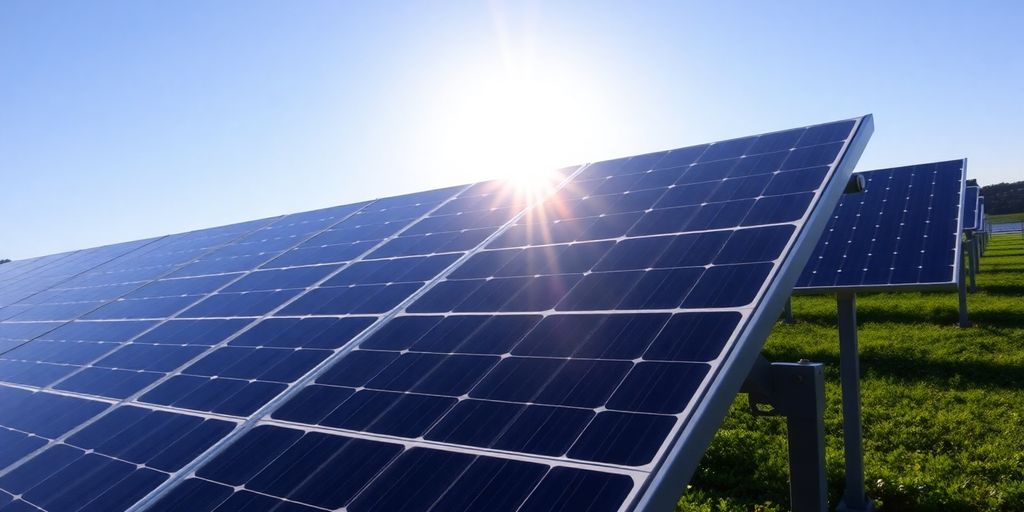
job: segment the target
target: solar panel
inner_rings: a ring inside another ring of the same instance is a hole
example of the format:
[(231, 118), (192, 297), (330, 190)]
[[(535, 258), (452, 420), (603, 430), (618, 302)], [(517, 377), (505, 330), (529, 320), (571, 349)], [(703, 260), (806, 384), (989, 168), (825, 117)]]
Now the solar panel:
[(987, 231), (987, 223), (984, 197), (980, 195), (978, 199), (977, 216), (977, 223), (980, 231)]
[(0, 360), (0, 436), (11, 439), (0, 453), (0, 502), (51, 510), (403, 510), (625, 510), (672, 506), (738, 390), (840, 193), (872, 129), (868, 117), (567, 168), (557, 172), (553, 191), (539, 201), (502, 182), (476, 183), (153, 240), (12, 303), (13, 314), (0, 323), (0, 335), (11, 340)]
[(863, 291), (901, 287), (921, 288), (955, 286), (959, 281), (961, 223), (966, 163), (964, 159), (857, 173), (865, 179), (864, 192), (843, 196), (796, 286), (799, 292), (827, 292), (841, 290)]
[(964, 231), (974, 231), (978, 226), (978, 210), (980, 188), (976, 186), (968, 186), (965, 190), (965, 194), (963, 216), (963, 227)]

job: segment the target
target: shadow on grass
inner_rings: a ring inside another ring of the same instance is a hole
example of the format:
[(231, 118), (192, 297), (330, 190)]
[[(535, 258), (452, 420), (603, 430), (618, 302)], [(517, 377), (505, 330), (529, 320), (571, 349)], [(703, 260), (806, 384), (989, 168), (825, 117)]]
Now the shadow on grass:
[[(990, 285), (983, 287), (979, 287), (979, 291), (983, 291), (986, 295), (1009, 296), (1017, 296), (1024, 297), (1024, 285)], [(968, 306), (970, 306), (970, 295), (968, 298)], [(1023, 270), (1019, 272), (1024, 272)]]
[[(860, 364), (863, 373), (876, 377), (888, 378), (904, 382), (926, 382), (944, 385), (955, 379), (957, 389), (982, 388), (1020, 389), (1024, 384), (1024, 365), (1008, 363), (998, 364), (981, 361), (940, 361), (924, 359), (919, 354), (892, 352), (878, 352), (862, 349)], [(793, 361), (805, 358), (831, 366), (838, 367), (839, 361), (838, 353), (834, 351), (814, 350), (810, 351), (793, 348), (771, 350), (771, 359), (782, 361)]]
[[(891, 323), (908, 324), (925, 323), (943, 326), (952, 326), (958, 324), (959, 314), (956, 301), (946, 306), (931, 307), (915, 310), (901, 310), (859, 306), (857, 313), (858, 326), (870, 323)], [(971, 299), (969, 295), (968, 300), (968, 316), (973, 324), (998, 327), (1024, 327), (1024, 311), (1009, 309), (987, 309), (979, 311), (971, 311)], [(805, 312), (795, 311), (794, 316), (798, 323), (806, 323), (830, 327), (836, 325), (837, 319), (835, 312)], [(993, 290), (986, 288), (986, 292), (992, 295), (1000, 295), (1013, 296), (1024, 295), (1024, 287), (1008, 286)]]

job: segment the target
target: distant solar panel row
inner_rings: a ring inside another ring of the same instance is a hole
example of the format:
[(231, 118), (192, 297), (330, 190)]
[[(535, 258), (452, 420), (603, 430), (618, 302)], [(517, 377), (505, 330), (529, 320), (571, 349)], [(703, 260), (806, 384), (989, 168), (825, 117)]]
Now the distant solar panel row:
[(978, 217), (979, 215), (979, 207), (978, 209), (980, 188), (976, 186), (967, 186), (965, 190), (964, 209), (963, 215), (964, 221), (964, 231), (975, 231), (980, 224)]
[(688, 478), (762, 342), (780, 304), (808, 253), (798, 241), (814, 240), (833, 206), (870, 131), (870, 117), (615, 160), (560, 171), (561, 184), (539, 204), (503, 182), (488, 182), (391, 198), (77, 253), (0, 268), (0, 282), (16, 283), (0, 319), (0, 439), (0, 510), (216, 510), (626, 510), (675, 499)]
[(958, 160), (857, 173), (865, 179), (865, 192), (843, 196), (797, 284), (797, 290), (803, 292), (845, 289), (876, 289), (902, 287), (954, 286), (959, 280), (961, 225), (965, 181), (966, 161)]

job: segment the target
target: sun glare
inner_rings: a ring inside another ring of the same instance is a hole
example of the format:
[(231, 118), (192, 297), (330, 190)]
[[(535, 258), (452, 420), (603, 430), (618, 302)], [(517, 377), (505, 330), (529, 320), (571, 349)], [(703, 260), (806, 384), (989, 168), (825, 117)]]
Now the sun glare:
[(563, 75), (524, 73), (516, 74), (504, 73), (497, 77), (460, 80), (449, 92), (441, 119), (436, 119), (438, 130), (431, 135), (438, 141), (436, 149), (447, 173), (470, 180), (502, 178), (510, 181), (519, 193), (534, 197), (546, 195), (562, 178), (553, 170), (575, 163), (592, 153), (595, 129), (602, 125), (599, 102), (577, 82)]

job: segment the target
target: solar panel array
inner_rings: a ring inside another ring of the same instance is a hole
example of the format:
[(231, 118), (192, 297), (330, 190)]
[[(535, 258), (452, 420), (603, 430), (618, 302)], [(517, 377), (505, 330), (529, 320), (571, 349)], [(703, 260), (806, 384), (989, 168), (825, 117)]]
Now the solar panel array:
[(965, 192), (963, 218), (963, 227), (964, 231), (972, 231), (976, 230), (980, 223), (978, 218), (980, 210), (978, 207), (979, 203), (979, 199), (980, 188), (977, 186), (967, 186)]
[(959, 282), (961, 224), (966, 165), (965, 159), (857, 173), (865, 179), (864, 192), (843, 196), (795, 288), (801, 292), (827, 292), (845, 289), (852, 290), (891, 289), (895, 287), (925, 288), (935, 286), (953, 286)]
[(984, 231), (988, 229), (988, 222), (985, 218), (985, 196), (978, 196), (978, 231)]
[(499, 181), (441, 189), (154, 239), (16, 262), (1, 267), (0, 364), (0, 510), (101, 511), (136, 509), (197, 511), (438, 510), (628, 510), (675, 502), (764, 340), (870, 133), (868, 117), (562, 169), (547, 197), (537, 199)]

